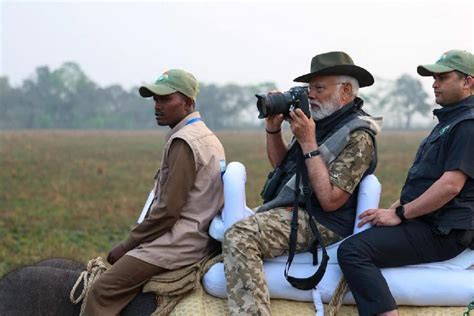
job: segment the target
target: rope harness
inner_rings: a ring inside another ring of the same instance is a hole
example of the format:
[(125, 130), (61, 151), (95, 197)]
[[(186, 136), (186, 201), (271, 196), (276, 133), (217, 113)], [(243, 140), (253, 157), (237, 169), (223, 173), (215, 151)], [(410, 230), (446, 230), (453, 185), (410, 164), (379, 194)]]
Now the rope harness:
[(342, 304), (342, 301), (344, 296), (348, 290), (348, 285), (345, 278), (341, 277), (338, 284), (328, 305), (328, 316), (335, 316)]
[[(84, 311), (85, 306), (87, 301), (89, 291), (93, 283), (99, 278), (101, 274), (107, 270), (107, 268), (104, 263), (102, 257), (97, 257), (96, 259), (92, 259), (88, 262), (86, 270), (81, 273), (73, 287), (70, 293), (70, 300), (73, 304), (77, 304), (82, 301), (80, 316), (82, 316)], [(75, 298), (76, 292), (78, 288), (81, 283), (84, 283), (82, 291), (77, 298)]]

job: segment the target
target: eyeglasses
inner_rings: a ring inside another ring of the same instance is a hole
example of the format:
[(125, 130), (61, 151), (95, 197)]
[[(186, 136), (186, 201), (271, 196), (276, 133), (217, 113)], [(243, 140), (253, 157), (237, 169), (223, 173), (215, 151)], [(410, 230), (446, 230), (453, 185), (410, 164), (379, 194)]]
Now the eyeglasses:
[(336, 83), (331, 83), (323, 85), (323, 84), (308, 85), (308, 92), (313, 90), (317, 93), (321, 93), (327, 90), (328, 86), (335, 85), (349, 84), (347, 83), (349, 82), (334, 82)]

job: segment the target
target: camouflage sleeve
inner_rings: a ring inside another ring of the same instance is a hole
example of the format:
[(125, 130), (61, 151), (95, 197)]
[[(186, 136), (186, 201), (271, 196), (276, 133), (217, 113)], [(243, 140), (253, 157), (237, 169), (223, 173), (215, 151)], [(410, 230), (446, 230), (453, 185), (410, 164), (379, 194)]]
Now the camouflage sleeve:
[(329, 174), (331, 183), (344, 191), (352, 194), (359, 183), (365, 171), (369, 168), (374, 148), (372, 137), (365, 131), (361, 130), (356, 130), (350, 134), (350, 140), (343, 150), (329, 166)]

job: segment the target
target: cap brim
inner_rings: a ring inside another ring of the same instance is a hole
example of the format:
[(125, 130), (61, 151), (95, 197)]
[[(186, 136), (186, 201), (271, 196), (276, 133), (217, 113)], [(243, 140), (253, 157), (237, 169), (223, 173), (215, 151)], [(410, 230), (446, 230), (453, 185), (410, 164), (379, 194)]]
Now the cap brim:
[(147, 85), (145, 86), (141, 86), (139, 89), (139, 93), (142, 97), (146, 98), (151, 97), (154, 95), (168, 95), (178, 91), (165, 85)]
[(353, 77), (358, 80), (360, 88), (361, 87), (371, 86), (374, 82), (374, 78), (368, 71), (361, 67), (353, 65), (339, 65), (337, 66), (328, 67), (315, 72), (306, 74), (298, 77), (293, 80), (296, 82), (300, 82), (309, 83), (312, 77), (317, 76), (342, 75), (345, 75)]
[(424, 76), (431, 76), (435, 73), (444, 73), (454, 71), (454, 69), (444, 66), (437, 64), (430, 64), (428, 65), (420, 65), (417, 67), (417, 71), (419, 75)]

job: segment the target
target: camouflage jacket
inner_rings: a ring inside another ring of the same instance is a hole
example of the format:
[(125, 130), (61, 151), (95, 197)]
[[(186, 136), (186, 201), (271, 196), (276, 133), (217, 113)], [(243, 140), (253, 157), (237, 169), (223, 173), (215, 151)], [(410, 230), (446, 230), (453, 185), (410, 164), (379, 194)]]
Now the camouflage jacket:
[[(357, 187), (364, 175), (371, 173), (375, 170), (377, 164), (376, 145), (375, 136), (379, 131), (380, 120), (373, 118), (361, 109), (363, 102), (360, 98), (356, 98), (352, 103), (345, 106), (328, 117), (317, 122), (316, 136), (322, 158), (327, 163), (331, 183), (352, 195), (341, 208), (334, 212), (325, 212), (320, 205), (313, 193), (311, 197), (312, 209), (310, 210), (318, 222), (343, 237), (352, 234), (356, 207)], [(282, 164), (270, 173), (269, 178), (262, 193), (265, 203), (260, 207), (259, 212), (269, 210), (277, 207), (293, 205), (297, 150), (295, 141), (293, 141)], [(300, 195), (300, 204), (304, 206), (304, 197)]]

